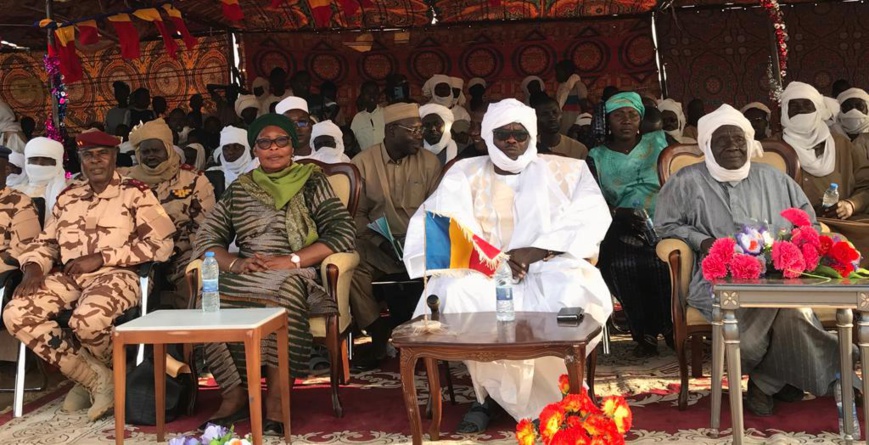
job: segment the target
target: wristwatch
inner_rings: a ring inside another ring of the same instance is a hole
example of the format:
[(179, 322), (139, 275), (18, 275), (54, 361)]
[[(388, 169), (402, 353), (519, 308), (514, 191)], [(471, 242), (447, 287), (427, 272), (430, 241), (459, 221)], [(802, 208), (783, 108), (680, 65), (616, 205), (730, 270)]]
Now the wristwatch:
[(290, 258), (291, 262), (295, 264), (296, 268), (301, 268), (301, 258), (295, 253), (291, 253)]

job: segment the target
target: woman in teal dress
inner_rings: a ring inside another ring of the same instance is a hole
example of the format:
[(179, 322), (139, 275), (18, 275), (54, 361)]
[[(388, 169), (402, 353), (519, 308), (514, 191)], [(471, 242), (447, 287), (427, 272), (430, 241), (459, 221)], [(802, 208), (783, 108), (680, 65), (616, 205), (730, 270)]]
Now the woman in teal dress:
[(602, 192), (613, 213), (613, 222), (601, 246), (599, 264), (603, 276), (611, 291), (621, 303), (627, 316), (633, 339), (638, 343), (633, 353), (641, 357), (657, 355), (658, 334), (662, 335), (668, 345), (672, 345), (672, 321), (670, 311), (670, 287), (669, 272), (665, 264), (658, 259), (655, 250), (657, 238), (651, 226), (647, 226), (643, 210), (653, 217), (660, 187), (657, 172), (657, 161), (660, 153), (667, 145), (666, 135), (662, 130), (640, 135), (640, 124), (645, 112), (640, 96), (633, 92), (622, 92), (611, 97), (605, 104), (607, 129), (605, 143), (592, 149), (588, 155), (595, 169)]

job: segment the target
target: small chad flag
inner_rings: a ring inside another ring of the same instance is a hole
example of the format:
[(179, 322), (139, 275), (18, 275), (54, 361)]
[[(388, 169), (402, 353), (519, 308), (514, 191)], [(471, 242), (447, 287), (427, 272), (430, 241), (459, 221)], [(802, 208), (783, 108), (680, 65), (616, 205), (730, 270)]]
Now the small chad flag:
[(440, 270), (459, 269), (470, 269), (481, 273), (489, 277), (493, 276), (502, 252), (478, 236), (470, 232), (463, 227), (454, 219), (426, 211), (425, 232), (425, 242), (426, 268), (428, 272), (436, 272)]
[(129, 15), (122, 13), (107, 18), (114, 28), (119, 40), (121, 48), (121, 52), (124, 59), (131, 60), (140, 58), (140, 42), (138, 32), (133, 24)]

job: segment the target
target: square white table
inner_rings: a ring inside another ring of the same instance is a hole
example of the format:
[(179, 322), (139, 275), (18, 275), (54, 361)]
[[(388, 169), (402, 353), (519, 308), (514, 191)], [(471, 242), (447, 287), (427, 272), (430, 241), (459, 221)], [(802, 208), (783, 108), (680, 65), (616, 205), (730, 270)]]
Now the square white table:
[(272, 333), (276, 333), (282, 414), (285, 426), (285, 441), (290, 444), (290, 387), (288, 361), (288, 320), (285, 308), (246, 308), (242, 309), (222, 309), (218, 312), (206, 313), (200, 309), (182, 310), (159, 310), (113, 328), (113, 354), (115, 397), (115, 424), (116, 444), (123, 444), (125, 419), (126, 357), (124, 350), (125, 344), (154, 344), (154, 368), (156, 399), (157, 441), (164, 442), (165, 412), (165, 344), (225, 343), (244, 342), (246, 359), (252, 434), (254, 444), (262, 444), (261, 367), (261, 340)]

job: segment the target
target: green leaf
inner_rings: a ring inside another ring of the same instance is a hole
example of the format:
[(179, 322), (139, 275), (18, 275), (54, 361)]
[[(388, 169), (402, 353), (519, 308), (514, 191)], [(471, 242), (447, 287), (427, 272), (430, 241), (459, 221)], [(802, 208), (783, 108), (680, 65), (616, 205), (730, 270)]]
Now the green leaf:
[(819, 265), (812, 273), (818, 275), (831, 278), (838, 279), (844, 278), (834, 269), (828, 266), (823, 265)]

